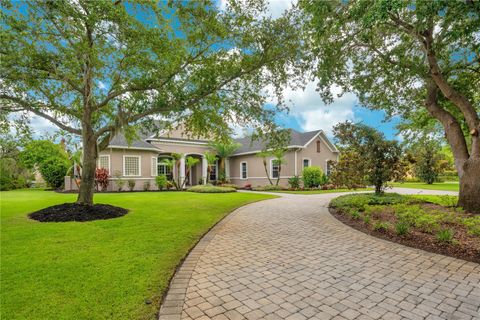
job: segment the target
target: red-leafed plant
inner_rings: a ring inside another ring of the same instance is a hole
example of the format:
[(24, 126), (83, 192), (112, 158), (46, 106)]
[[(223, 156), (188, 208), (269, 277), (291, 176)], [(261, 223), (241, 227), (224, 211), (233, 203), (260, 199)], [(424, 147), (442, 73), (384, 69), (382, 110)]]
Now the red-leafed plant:
[(100, 187), (102, 191), (106, 190), (108, 186), (109, 182), (109, 172), (107, 169), (103, 168), (97, 168), (95, 172), (95, 183), (97, 191), (98, 191)]
[(252, 188), (251, 184), (245, 184), (244, 187), (245, 190), (252, 190)]

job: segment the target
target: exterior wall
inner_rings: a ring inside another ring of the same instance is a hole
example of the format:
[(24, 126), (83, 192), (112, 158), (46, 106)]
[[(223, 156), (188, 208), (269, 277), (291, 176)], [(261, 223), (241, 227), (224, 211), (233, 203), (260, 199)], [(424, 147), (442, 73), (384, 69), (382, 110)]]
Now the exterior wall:
[[(230, 158), (230, 178), (231, 182), (240, 186), (244, 186), (246, 184), (250, 184), (253, 186), (261, 186), (269, 184), (268, 178), (265, 173), (265, 169), (263, 163), (263, 159), (253, 154), (241, 155)], [(281, 165), (280, 180), (280, 185), (286, 186), (288, 179), (294, 175), (295, 154), (293, 150), (285, 153), (286, 164)], [(242, 162), (247, 162), (247, 179), (241, 179), (240, 166)], [(271, 178), (271, 162), (275, 157), (267, 157), (267, 170)], [(271, 179), (275, 184), (276, 179)]]
[[(297, 175), (301, 176), (303, 168), (303, 158), (310, 159), (310, 165), (320, 167), (325, 173), (327, 168), (327, 161), (332, 160), (337, 160), (338, 154), (330, 150), (324, 139), (320, 138), (316, 138), (303, 149), (292, 149), (285, 154), (286, 164), (282, 165), (281, 174), (280, 185), (284, 186), (288, 186), (288, 178)], [(232, 183), (242, 186), (246, 184), (250, 184), (254, 187), (270, 184), (266, 175), (262, 159), (253, 154), (232, 157), (230, 160), (230, 179)], [(248, 179), (241, 179), (240, 164), (247, 161), (247, 165)], [(275, 157), (267, 157), (267, 166), (268, 174), (271, 175), (271, 161)], [(320, 153), (317, 152), (317, 141), (320, 141)], [(276, 179), (271, 179), (275, 183)]]
[[(327, 170), (327, 161), (332, 160), (337, 160), (338, 153), (335, 153), (330, 150), (328, 146), (322, 138), (318, 138), (313, 141), (304, 149), (300, 149), (297, 153), (297, 175), (301, 176), (303, 168), (303, 159), (310, 159), (310, 165), (320, 167), (326, 174)], [(320, 141), (320, 153), (317, 153), (317, 141)]]

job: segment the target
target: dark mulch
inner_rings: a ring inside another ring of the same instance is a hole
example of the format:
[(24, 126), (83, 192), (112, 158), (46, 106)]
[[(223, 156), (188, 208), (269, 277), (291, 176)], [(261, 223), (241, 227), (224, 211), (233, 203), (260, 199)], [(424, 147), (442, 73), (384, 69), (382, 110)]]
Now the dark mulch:
[(42, 222), (59, 222), (76, 221), (80, 222), (96, 220), (102, 220), (116, 218), (123, 216), (128, 213), (127, 209), (105, 204), (96, 204), (92, 206), (74, 203), (63, 203), (65, 204), (56, 205), (31, 213), (28, 216), (32, 219)]
[[(468, 236), (465, 230), (459, 228), (455, 228), (455, 238), (458, 243), (452, 244), (439, 242), (434, 234), (429, 234), (412, 229), (407, 235), (397, 235), (394, 230), (374, 230), (371, 226), (364, 223), (362, 219), (354, 219), (335, 208), (330, 208), (330, 213), (341, 222), (355, 229), (376, 237), (411, 247), (416, 248), (435, 253), (462, 259), (473, 262), (480, 263), (480, 241)], [(382, 221), (388, 221), (389, 213), (379, 215), (384, 218)]]

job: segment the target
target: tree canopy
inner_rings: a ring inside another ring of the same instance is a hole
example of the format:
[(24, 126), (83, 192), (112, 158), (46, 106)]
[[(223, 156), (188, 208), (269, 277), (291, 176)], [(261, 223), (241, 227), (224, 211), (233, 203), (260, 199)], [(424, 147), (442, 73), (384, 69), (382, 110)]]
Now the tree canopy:
[(473, 212), (479, 209), (480, 153), (480, 97), (478, 89), (480, 85), (480, 43), (479, 39), (480, 21), (480, 3), (476, 1), (430, 1), (366, 0), (342, 1), (300, 0), (300, 6), (305, 14), (305, 42), (310, 49), (306, 60), (311, 64), (318, 79), (318, 88), (325, 101), (333, 100), (331, 89), (335, 84), (344, 90), (356, 93), (362, 105), (375, 109), (385, 110), (388, 116), (401, 115), (407, 122), (406, 129), (433, 126), (432, 119), (441, 125), (455, 158), (455, 163), (460, 179), (460, 191), (459, 204)]
[[(212, 1), (144, 1), (137, 3), (118, 1), (60, 1), (42, 1), (2, 2), (1, 12), (2, 26), (0, 68), (1, 79), (0, 98), (2, 119), (9, 113), (23, 114), (27, 112), (45, 118), (64, 131), (83, 137), (83, 173), (78, 202), (92, 204), (95, 160), (99, 150), (105, 148), (116, 133), (121, 132), (132, 139), (138, 126), (153, 128), (154, 119), (162, 119), (166, 127), (181, 121), (187, 132), (194, 135), (224, 137), (230, 132), (229, 123), (250, 124), (263, 132), (275, 127), (273, 115), (282, 105), (281, 89), (292, 76), (297, 74), (298, 35), (292, 15), (286, 15), (278, 19), (261, 18), (264, 6), (261, 0), (244, 4), (234, 1), (223, 11), (217, 10)], [(279, 102), (277, 108), (263, 108), (267, 98), (264, 88), (268, 85), (273, 88)], [(29, 117), (18, 117), (15, 119), (25, 121)]]

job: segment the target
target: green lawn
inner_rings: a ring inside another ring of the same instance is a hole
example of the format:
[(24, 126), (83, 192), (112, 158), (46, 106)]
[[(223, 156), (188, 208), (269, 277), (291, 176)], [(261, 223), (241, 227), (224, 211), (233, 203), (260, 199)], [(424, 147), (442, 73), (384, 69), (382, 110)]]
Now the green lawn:
[(459, 191), (459, 185), (457, 182), (453, 182), (435, 183), (430, 185), (425, 183), (417, 182), (406, 182), (404, 183), (393, 183), (391, 184), (395, 187), (407, 188), (420, 189), (436, 190), (453, 191)]
[(322, 190), (305, 190), (293, 191), (289, 190), (273, 191), (272, 192), (286, 193), (293, 194), (315, 194), (334, 193), (348, 192), (361, 191), (367, 191), (374, 190), (371, 188), (363, 188), (359, 189), (354, 189), (356, 190), (350, 189), (342, 189)]
[(41, 223), (26, 218), (28, 213), (51, 205), (74, 201), (75, 195), (36, 190), (0, 192), (1, 228), (1, 319), (154, 319), (159, 307), (161, 297), (178, 263), (205, 232), (230, 211), (247, 203), (273, 197), (268, 195), (247, 193), (203, 194), (180, 192), (104, 194), (95, 195), (95, 201), (127, 208), (131, 210), (126, 216), (117, 219), (87, 222)]

